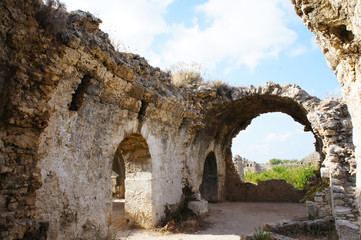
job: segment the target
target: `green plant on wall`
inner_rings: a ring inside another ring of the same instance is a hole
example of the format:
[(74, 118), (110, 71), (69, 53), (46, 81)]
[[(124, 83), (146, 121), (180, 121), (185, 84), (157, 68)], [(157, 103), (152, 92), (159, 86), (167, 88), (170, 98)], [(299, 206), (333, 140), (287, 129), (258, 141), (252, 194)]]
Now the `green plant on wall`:
[(168, 70), (171, 72), (172, 76), (172, 82), (176, 85), (183, 85), (181, 84), (190, 85), (195, 84), (199, 85), (200, 84), (204, 84), (204, 80), (202, 76), (202, 66), (198, 63), (194, 62), (188, 63), (182, 62), (180, 62), (176, 64), (171, 66)]
[(318, 183), (318, 184), (310, 188), (307, 192), (304, 197), (300, 202), (311, 201), (313, 201), (315, 196), (316, 192), (319, 192), (326, 188), (327, 188), (331, 185), (330, 184), (329, 180), (325, 180)]

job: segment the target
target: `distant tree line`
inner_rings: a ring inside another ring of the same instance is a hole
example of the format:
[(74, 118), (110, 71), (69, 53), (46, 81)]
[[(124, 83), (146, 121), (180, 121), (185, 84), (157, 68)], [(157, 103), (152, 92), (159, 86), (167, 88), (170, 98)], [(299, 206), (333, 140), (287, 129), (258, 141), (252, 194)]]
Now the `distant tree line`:
[[(288, 159), (281, 160), (283, 159), (272, 158), (274, 159), (270, 159), (269, 162), (270, 165), (277, 165), (286, 164), (297, 163), (300, 162), (296, 159), (286, 160)], [(303, 160), (299, 161), (302, 162), (302, 161)]]

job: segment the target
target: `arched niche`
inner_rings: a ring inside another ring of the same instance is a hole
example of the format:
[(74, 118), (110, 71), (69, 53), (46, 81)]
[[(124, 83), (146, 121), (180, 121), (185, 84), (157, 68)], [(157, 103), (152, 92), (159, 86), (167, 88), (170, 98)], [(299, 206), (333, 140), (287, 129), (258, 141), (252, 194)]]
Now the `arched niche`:
[(210, 202), (216, 202), (218, 199), (218, 184), (217, 163), (215, 155), (213, 152), (210, 152), (206, 158), (204, 165), (202, 182), (200, 186), (200, 191), (202, 198)]

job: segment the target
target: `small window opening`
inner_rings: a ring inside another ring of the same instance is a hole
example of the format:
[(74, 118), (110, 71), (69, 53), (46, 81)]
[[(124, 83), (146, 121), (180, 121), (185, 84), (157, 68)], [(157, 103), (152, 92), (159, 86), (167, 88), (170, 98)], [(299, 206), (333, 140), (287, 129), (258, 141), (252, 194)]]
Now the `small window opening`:
[(74, 94), (72, 94), (72, 100), (69, 109), (71, 111), (78, 111), (80, 107), (81, 107), (83, 103), (85, 98), (85, 94), (88, 86), (89, 86), (90, 78), (89, 76), (85, 75), (76, 89)]

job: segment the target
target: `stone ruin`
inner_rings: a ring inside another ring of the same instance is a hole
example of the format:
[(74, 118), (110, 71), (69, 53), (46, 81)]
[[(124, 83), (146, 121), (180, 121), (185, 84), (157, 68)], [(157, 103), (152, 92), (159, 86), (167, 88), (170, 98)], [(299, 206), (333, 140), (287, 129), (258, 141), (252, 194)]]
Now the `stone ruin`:
[[(233, 157), (233, 163), (241, 181), (244, 181), (244, 176), (247, 171), (253, 172), (257, 172), (259, 174), (265, 171), (271, 170), (274, 166), (269, 163), (259, 163), (255, 161), (251, 161), (238, 155), (237, 155)], [(303, 159), (303, 161), (299, 161), (294, 163), (285, 163), (279, 166), (299, 167), (306, 166), (312, 166), (319, 167), (321, 164), (321, 155), (317, 152), (313, 152)]]
[(341, 84), (345, 102), (335, 99), (321, 100), (311, 96), (297, 86), (268, 83), (264, 86), (243, 88), (221, 86), (217, 88), (196, 85), (175, 87), (171, 82), (169, 74), (149, 65), (144, 58), (133, 54), (116, 52), (107, 35), (98, 29), (100, 20), (86, 12), (78, 11), (66, 15), (66, 23), (39, 20), (38, 13), (44, 8), (39, 0), (2, 0), (0, 4), (0, 170), (0, 235), (2, 239), (103, 239), (107, 237), (112, 211), (112, 184), (111, 177), (114, 163), (124, 165), (125, 185), (125, 208), (128, 219), (144, 227), (155, 227), (165, 216), (165, 208), (178, 205), (182, 198), (182, 188), (191, 187), (195, 200), (207, 199), (211, 201), (244, 200), (251, 189), (239, 179), (232, 161), (231, 144), (234, 137), (249, 125), (252, 119), (263, 113), (281, 112), (289, 115), (315, 136), (315, 148), (322, 156), (321, 177), (330, 181), (330, 186), (320, 193), (316, 202), (329, 209), (328, 214), (334, 219), (339, 239), (358, 239), (360, 222), (359, 195), (361, 180), (361, 145), (361, 96), (361, 65), (360, 50), (361, 28), (361, 2), (349, 0), (293, 0), (296, 12), (315, 35), (322, 51)]

